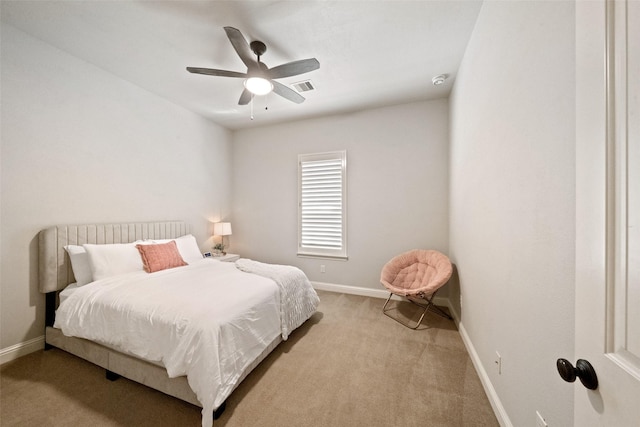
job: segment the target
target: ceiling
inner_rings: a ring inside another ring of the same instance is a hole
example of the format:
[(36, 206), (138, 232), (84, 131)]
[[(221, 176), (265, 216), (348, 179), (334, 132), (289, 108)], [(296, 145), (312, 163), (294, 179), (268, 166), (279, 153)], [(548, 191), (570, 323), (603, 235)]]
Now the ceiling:
[[(405, 1), (187, 1), (2, 1), (0, 10), (2, 21), (136, 85), (230, 129), (239, 129), (253, 126), (417, 101), (447, 97), (450, 91), (481, 6), (481, 0)], [(316, 89), (302, 94), (307, 100), (297, 105), (274, 94), (255, 98), (253, 104), (254, 120), (250, 119), (251, 105), (239, 106), (238, 100), (243, 89), (243, 79), (192, 74), (185, 71), (186, 66), (212, 68), (246, 72), (246, 67), (237, 56), (224, 31), (223, 26), (237, 27), (248, 41), (261, 40), (268, 48), (261, 59), (270, 67), (297, 60), (315, 57), (320, 63), (320, 69), (301, 75), (277, 80), (286, 85), (309, 79)], [(448, 74), (444, 85), (434, 86), (431, 79), (438, 74)]]

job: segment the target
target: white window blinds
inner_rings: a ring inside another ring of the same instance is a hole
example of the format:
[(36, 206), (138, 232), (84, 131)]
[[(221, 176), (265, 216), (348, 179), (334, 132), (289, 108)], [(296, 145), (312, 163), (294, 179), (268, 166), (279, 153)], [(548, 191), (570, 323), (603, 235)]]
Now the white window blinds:
[(299, 191), (299, 222), (298, 255), (317, 256), (347, 258), (346, 240), (346, 151), (328, 153), (299, 155), (298, 175)]

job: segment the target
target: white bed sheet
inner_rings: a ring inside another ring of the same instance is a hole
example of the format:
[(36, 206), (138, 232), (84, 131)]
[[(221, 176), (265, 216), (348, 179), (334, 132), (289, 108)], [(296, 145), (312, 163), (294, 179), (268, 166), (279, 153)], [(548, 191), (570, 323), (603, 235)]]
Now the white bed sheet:
[(78, 288), (68, 295), (57, 311), (55, 324), (65, 335), (83, 338), (99, 342), (149, 361), (163, 363), (170, 377), (186, 375), (189, 383), (203, 407), (202, 426), (211, 427), (213, 410), (221, 405), (234, 388), (245, 368), (281, 333), (280, 306), (280, 292), (274, 280), (240, 271), (232, 264), (209, 259), (203, 259), (188, 266), (152, 273), (136, 272), (99, 280)]

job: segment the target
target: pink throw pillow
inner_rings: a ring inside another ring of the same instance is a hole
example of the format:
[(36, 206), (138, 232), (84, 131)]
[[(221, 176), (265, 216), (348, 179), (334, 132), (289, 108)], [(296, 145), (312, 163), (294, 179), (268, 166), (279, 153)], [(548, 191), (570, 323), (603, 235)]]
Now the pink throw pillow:
[(183, 259), (179, 252), (175, 240), (164, 244), (135, 245), (140, 253), (143, 263), (143, 267), (146, 272), (150, 273), (162, 270), (188, 265)]

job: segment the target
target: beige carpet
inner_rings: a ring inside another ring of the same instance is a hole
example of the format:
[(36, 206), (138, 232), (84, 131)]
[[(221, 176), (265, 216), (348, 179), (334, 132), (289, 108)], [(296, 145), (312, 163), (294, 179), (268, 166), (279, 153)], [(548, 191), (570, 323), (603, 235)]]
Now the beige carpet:
[[(240, 386), (228, 399), (226, 412), (215, 423), (215, 427), (278, 426), (314, 427), (373, 426), (498, 426), (497, 421), (468, 355), (453, 322), (430, 313), (419, 331), (411, 331), (380, 313), (384, 300), (320, 291), (321, 304), (317, 313), (269, 356)], [(199, 426), (201, 409), (122, 378), (114, 382), (106, 380), (102, 369), (57, 349), (34, 353), (3, 365), (0, 369), (0, 426)], [(413, 307), (403, 304), (398, 308), (401, 314), (414, 312)]]

